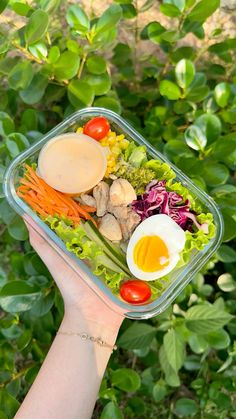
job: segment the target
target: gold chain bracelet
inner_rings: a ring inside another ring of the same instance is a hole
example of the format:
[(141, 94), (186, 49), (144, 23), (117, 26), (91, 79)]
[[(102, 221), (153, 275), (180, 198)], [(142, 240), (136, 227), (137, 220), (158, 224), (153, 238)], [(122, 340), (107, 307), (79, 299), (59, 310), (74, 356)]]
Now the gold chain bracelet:
[(112, 352), (117, 349), (117, 345), (110, 345), (104, 341), (101, 337), (95, 337), (91, 336), (86, 333), (83, 332), (79, 333), (68, 331), (57, 331), (57, 334), (59, 334), (71, 336), (78, 336), (83, 340), (89, 340), (92, 342), (96, 343), (100, 346), (106, 347), (112, 350)]

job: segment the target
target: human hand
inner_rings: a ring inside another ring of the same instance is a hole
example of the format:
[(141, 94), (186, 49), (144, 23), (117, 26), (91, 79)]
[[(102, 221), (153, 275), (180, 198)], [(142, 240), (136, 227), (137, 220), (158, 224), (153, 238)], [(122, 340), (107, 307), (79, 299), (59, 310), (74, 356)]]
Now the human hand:
[(104, 303), (84, 281), (83, 278), (72, 269), (69, 264), (69, 259), (67, 255), (60, 256), (57, 252), (61, 250), (53, 243), (49, 244), (50, 240), (45, 238), (45, 234), (41, 228), (27, 215), (25, 215), (24, 220), (29, 232), (29, 237), (31, 245), (38, 254), (47, 267), (55, 281), (63, 297), (65, 309), (65, 315), (71, 317), (76, 318), (81, 322), (85, 324), (90, 323), (95, 323), (114, 331), (117, 332), (123, 320), (123, 315), (115, 312)]

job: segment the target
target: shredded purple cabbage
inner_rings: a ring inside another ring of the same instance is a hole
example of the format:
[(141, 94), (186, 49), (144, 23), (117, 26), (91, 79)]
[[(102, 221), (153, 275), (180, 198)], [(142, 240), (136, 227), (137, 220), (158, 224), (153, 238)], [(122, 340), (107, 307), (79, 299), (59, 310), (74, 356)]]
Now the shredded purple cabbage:
[(166, 189), (166, 181), (164, 180), (160, 181), (156, 180), (152, 180), (147, 186), (145, 191), (142, 195), (138, 195), (137, 200), (133, 201), (131, 205), (133, 210), (140, 215), (142, 221), (143, 220), (153, 215), (158, 214), (165, 214), (171, 217), (183, 230), (187, 230), (191, 231), (194, 223), (198, 229), (202, 229), (207, 235), (208, 231), (208, 223), (199, 224), (194, 213), (190, 211), (190, 205), (189, 200), (183, 201), (183, 197), (174, 192), (168, 191)]

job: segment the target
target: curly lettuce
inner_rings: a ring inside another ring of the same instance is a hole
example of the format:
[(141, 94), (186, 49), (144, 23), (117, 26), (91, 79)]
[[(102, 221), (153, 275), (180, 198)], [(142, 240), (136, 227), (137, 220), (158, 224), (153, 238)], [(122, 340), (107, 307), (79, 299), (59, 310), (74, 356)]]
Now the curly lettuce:
[(83, 227), (82, 222), (81, 224), (73, 228), (68, 220), (50, 216), (43, 220), (57, 235), (66, 245), (67, 250), (75, 254), (79, 259), (84, 260), (94, 274), (102, 277), (104, 281), (114, 294), (118, 294), (119, 292), (120, 282), (128, 275), (108, 257), (104, 252), (100, 245), (89, 239)]

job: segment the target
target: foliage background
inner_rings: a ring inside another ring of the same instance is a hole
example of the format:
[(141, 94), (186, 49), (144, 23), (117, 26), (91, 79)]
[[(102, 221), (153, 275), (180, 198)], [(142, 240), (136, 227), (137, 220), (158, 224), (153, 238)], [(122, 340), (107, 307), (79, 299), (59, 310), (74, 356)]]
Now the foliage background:
[[(102, 17), (95, 14), (91, 0), (86, 14), (82, 7), (58, 0), (41, 0), (33, 2), (0, 0), (0, 96), (0, 178), (2, 182), (5, 168), (13, 157), (37, 140), (52, 127), (77, 109), (92, 105), (103, 106), (122, 114), (154, 145), (215, 199), (222, 211), (225, 223), (223, 243), (217, 253), (165, 313), (148, 321), (138, 322), (124, 321), (118, 341), (119, 350), (112, 356), (102, 384), (93, 417), (105, 419), (135, 418), (236, 418), (236, 350), (235, 253), (236, 221), (235, 212), (236, 192), (235, 179), (236, 157), (236, 71), (235, 60), (236, 38), (227, 36), (222, 25), (213, 28), (205, 34), (206, 22), (219, 6), (219, 0), (163, 0), (159, 5), (163, 19), (144, 25), (142, 14), (156, 6), (156, 1), (117, 0), (107, 9), (104, 4)], [(63, 315), (62, 299), (46, 268), (30, 247), (23, 222), (8, 205), (1, 193), (0, 206), (0, 304), (2, 308), (0, 315), (0, 419), (12, 418), (32, 383), (46, 354)], [(131, 29), (129, 39), (125, 43), (121, 33), (125, 26)], [(146, 48), (140, 49), (140, 41)]]

